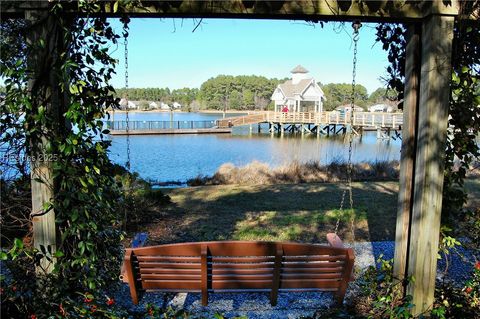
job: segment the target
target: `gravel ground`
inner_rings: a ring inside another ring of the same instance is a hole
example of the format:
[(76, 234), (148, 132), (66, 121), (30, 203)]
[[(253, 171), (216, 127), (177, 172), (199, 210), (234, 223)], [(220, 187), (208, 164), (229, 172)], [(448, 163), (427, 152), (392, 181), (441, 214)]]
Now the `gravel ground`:
[[(209, 295), (209, 303), (207, 307), (202, 307), (200, 293), (157, 293), (151, 292), (144, 294), (138, 306), (132, 305), (128, 285), (122, 284), (115, 289), (114, 296), (118, 304), (123, 306), (131, 312), (144, 311), (146, 303), (151, 303), (161, 307), (172, 307), (176, 309), (184, 309), (193, 314), (211, 319), (215, 313), (224, 314), (226, 318), (232, 318), (238, 316), (245, 316), (251, 319), (263, 318), (267, 319), (286, 318), (290, 319), (310, 316), (320, 309), (327, 309), (335, 305), (331, 293), (308, 292), (304, 293), (279, 293), (278, 303), (274, 308), (270, 305), (268, 293), (213, 293)], [(358, 272), (372, 265), (382, 254), (384, 259), (392, 259), (394, 254), (394, 242), (388, 241), (381, 242), (367, 242), (355, 243), (354, 247), (356, 259), (354, 264)], [(472, 268), (465, 260), (474, 260), (471, 253), (462, 248), (457, 250), (467, 258), (463, 260), (456, 254), (451, 255), (448, 264), (448, 277), (461, 284), (470, 273)], [(442, 277), (447, 264), (444, 259), (440, 259), (438, 267), (438, 278)], [(356, 293), (350, 290), (349, 294)]]

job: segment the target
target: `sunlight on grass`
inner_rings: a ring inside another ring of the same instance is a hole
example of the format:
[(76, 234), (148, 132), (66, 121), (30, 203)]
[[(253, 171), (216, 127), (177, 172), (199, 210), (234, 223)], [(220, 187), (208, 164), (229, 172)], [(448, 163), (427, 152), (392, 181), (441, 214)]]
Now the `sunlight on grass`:
[[(318, 237), (318, 233), (320, 229), (325, 227), (325, 224), (334, 225), (338, 217), (342, 223), (350, 221), (354, 212), (350, 210), (334, 210), (322, 211), (289, 211), (285, 212), (271, 211), (267, 211), (247, 214), (245, 219), (237, 222), (233, 235), (233, 239), (238, 240), (278, 240), (297, 241), (314, 240)], [(359, 211), (355, 217), (356, 223), (366, 220), (366, 211)]]
[[(354, 183), (354, 212), (348, 209), (338, 210), (344, 185), (334, 184), (294, 184), (242, 186), (236, 185), (224, 185), (186, 188), (167, 191), (174, 204), (165, 217), (170, 221), (164, 223), (177, 225), (173, 240), (248, 240), (280, 240), (306, 242), (324, 242), (326, 233), (333, 231), (338, 217), (340, 221), (339, 233), (346, 238), (351, 232), (351, 220), (354, 216), (356, 229), (361, 230), (357, 234), (357, 240), (383, 240), (392, 239), (394, 235), (398, 184), (394, 182), (374, 182), (370, 183)], [(161, 233), (162, 238), (167, 238), (172, 231), (168, 229)], [(349, 208), (347, 200), (345, 208)]]

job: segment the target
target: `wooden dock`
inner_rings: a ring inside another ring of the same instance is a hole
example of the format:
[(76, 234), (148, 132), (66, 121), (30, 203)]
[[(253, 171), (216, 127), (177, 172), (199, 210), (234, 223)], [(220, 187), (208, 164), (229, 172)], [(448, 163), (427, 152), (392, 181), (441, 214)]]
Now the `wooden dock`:
[(328, 135), (343, 134), (350, 132), (360, 135), (363, 131), (372, 130), (377, 130), (377, 137), (382, 138), (389, 136), (391, 131), (400, 131), (403, 124), (403, 113), (367, 112), (344, 113), (333, 111), (331, 112), (318, 112), (314, 113), (304, 112), (265, 112), (251, 113), (247, 115), (228, 118), (217, 120), (217, 124), (219, 128), (229, 128), (237, 126), (252, 125), (257, 124), (268, 123), (270, 132), (283, 134), (284, 132), (297, 133), (313, 133), (319, 135)]

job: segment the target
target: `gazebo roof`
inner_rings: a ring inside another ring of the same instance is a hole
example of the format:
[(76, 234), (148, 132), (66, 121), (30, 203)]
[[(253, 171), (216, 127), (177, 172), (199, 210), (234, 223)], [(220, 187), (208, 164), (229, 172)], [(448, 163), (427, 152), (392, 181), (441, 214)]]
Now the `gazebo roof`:
[(290, 72), (293, 73), (307, 73), (310, 72), (303, 67), (304, 66), (298, 65)]
[(304, 79), (295, 84), (293, 84), (292, 80), (288, 80), (285, 82), (279, 85), (285, 95), (285, 97), (289, 98), (293, 98), (295, 94), (299, 94), (300, 95), (312, 81), (312, 78), (308, 79)]

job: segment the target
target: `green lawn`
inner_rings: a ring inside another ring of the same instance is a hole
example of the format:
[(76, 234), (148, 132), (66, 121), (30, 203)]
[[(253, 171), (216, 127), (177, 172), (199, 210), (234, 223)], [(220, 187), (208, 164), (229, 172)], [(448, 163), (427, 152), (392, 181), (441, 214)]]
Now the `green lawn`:
[[(197, 187), (167, 190), (173, 202), (169, 207), (147, 221), (143, 230), (149, 232), (151, 243), (212, 240), (277, 240), (311, 242), (325, 242), (326, 233), (333, 231), (337, 218), (340, 217), (339, 235), (347, 241), (352, 239), (351, 214), (349, 210), (339, 211), (339, 206), (343, 188), (337, 184), (294, 184), (246, 186), (230, 185)], [(394, 240), (398, 186), (398, 182), (367, 182), (354, 184), (354, 201), (355, 239), (367, 241)], [(472, 199), (470, 206), (479, 206), (480, 190), (480, 180), (468, 180), (465, 185)]]

